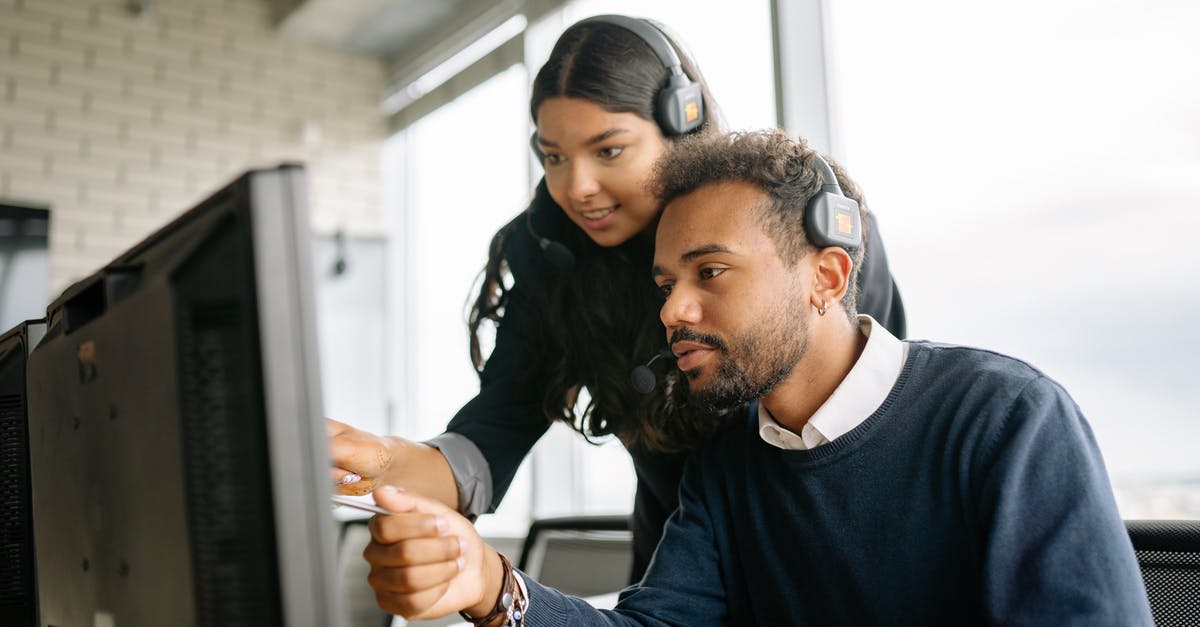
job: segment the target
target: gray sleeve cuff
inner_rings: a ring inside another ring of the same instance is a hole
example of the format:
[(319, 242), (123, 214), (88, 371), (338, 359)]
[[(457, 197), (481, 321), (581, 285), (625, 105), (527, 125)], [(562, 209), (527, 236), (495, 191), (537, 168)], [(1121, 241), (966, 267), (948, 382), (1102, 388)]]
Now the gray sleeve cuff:
[(458, 490), (458, 507), (460, 512), (473, 522), (480, 514), (489, 513), (493, 494), (493, 485), (489, 464), (476, 445), (467, 437), (457, 433), (446, 432), (424, 442), (440, 451), (449, 464)]

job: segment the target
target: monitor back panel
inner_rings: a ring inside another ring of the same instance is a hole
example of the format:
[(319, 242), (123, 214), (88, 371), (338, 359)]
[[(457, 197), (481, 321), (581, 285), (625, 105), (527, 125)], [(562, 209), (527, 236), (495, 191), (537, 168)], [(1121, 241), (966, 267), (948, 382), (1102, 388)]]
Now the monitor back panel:
[[(52, 307), (49, 333), (30, 359), (31, 454), (41, 622), (48, 625), (145, 625), (256, 626), (333, 624), (322, 565), (294, 566), (295, 560), (332, 554), (332, 520), (327, 525), (314, 505), (318, 493), (312, 480), (299, 473), (280, 478), (280, 457), (310, 472), (328, 473), (316, 455), (308, 455), (318, 432), (319, 406), (293, 413), (279, 426), (267, 399), (274, 394), (307, 396), (306, 387), (294, 384), (281, 393), (270, 379), (272, 349), (264, 340), (272, 332), (263, 316), (260, 284), (272, 278), (291, 283), (286, 274), (266, 277), (259, 263), (261, 220), (253, 197), (265, 177), (279, 184), (280, 172), (246, 176), (74, 289)], [(301, 541), (282, 542), (295, 534), (295, 527), (316, 527)], [(280, 485), (305, 489), (301, 499)], [(288, 315), (275, 314), (286, 326)]]
[[(35, 418), (31, 441), (36, 499), (34, 504), (44, 624), (91, 625), (110, 621), (119, 625), (278, 625), (280, 609), (263, 427), (261, 381), (257, 379), (254, 303), (227, 292), (245, 283), (237, 262), (236, 229), (227, 227), (204, 235), (207, 241), (172, 271), (142, 278), (138, 288), (95, 318), (47, 340), (30, 358), (37, 375), (31, 379), (30, 398)], [(197, 281), (228, 289), (204, 289), (199, 299), (190, 288)], [(224, 281), (214, 281), (211, 264), (222, 266)]]

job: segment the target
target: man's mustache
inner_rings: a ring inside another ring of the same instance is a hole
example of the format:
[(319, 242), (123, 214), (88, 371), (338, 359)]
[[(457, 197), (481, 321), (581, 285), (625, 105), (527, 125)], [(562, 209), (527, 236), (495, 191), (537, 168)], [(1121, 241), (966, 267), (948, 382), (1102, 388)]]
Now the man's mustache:
[(688, 327), (681, 327), (672, 333), (669, 342), (672, 345), (678, 341), (691, 341), (707, 345), (717, 349), (723, 352), (728, 352), (725, 342), (716, 336), (700, 333)]

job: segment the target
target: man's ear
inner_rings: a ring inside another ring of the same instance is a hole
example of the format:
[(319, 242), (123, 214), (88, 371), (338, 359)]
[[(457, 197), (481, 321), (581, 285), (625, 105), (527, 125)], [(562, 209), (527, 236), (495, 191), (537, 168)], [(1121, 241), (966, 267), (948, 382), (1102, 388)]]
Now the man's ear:
[(846, 250), (840, 247), (827, 247), (817, 252), (815, 260), (816, 268), (812, 297), (814, 308), (823, 309), (830, 305), (840, 303), (849, 287), (850, 276), (853, 266), (853, 262)]

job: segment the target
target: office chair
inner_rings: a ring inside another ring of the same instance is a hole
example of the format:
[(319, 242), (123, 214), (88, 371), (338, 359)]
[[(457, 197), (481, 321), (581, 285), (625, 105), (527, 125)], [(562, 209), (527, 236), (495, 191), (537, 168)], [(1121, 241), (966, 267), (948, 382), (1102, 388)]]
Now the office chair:
[(521, 550), (518, 567), (541, 583), (555, 588), (567, 594), (583, 597), (593, 597), (614, 592), (627, 586), (632, 563), (632, 538), (627, 515), (614, 516), (582, 516), (539, 519), (532, 523)]
[(1200, 520), (1126, 520), (1126, 524), (1142, 573), (1154, 619), (1158, 627), (1194, 627), (1200, 624)]
[(368, 584), (369, 565), (361, 554), (370, 541), (370, 533), (367, 524), (368, 518), (346, 520), (341, 523), (341, 532), (338, 546), (337, 567), (337, 591), (343, 602), (344, 619), (346, 627), (386, 627), (392, 624), (393, 617), (379, 608), (373, 591)]

